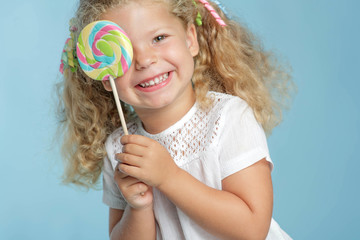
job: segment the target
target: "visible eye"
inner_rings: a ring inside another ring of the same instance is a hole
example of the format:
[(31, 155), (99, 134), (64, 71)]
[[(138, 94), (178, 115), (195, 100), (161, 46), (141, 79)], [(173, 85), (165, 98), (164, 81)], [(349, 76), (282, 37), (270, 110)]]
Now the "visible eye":
[(167, 37), (164, 35), (160, 35), (158, 36), (153, 39), (154, 43), (157, 43), (165, 39)]

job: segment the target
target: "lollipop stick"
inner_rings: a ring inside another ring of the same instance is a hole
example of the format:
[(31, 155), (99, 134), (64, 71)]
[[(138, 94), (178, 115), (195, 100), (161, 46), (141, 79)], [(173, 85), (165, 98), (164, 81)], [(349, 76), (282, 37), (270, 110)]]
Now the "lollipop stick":
[(127, 135), (128, 135), (128, 132), (125, 120), (122, 109), (119, 99), (116, 87), (114, 80), (112, 76), (109, 77), (109, 78), (115, 100), (117, 107), (121, 122), (122, 128), (123, 126), (124, 134)]

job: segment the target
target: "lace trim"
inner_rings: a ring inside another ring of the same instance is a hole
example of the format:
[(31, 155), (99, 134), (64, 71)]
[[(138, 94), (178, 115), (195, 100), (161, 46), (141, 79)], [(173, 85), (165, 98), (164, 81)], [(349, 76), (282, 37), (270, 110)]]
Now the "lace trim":
[[(212, 144), (216, 141), (219, 135), (222, 110), (230, 98), (232, 96), (218, 93), (212, 93), (214, 98), (213, 106), (207, 110), (198, 109), (195, 104), (196, 112), (189, 118), (188, 114), (182, 119), (173, 126), (177, 126), (170, 131), (172, 127), (158, 134), (154, 135), (149, 134), (143, 129), (140, 120), (138, 124), (129, 124), (129, 133), (134, 134), (140, 134), (151, 138), (157, 141), (167, 149), (174, 160), (179, 166), (186, 164), (197, 158), (199, 153), (204, 151)], [(123, 133), (122, 129), (117, 129), (121, 131), (114, 133), (114, 137), (112, 143), (114, 151), (113, 152), (114, 155), (122, 151), (122, 146), (120, 143), (120, 137)]]

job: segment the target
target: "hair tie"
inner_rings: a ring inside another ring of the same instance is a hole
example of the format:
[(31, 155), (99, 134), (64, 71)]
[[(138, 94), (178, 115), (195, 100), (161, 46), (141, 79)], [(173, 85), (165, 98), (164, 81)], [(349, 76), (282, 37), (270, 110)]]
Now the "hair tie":
[(76, 45), (75, 38), (75, 32), (77, 31), (77, 27), (75, 25), (75, 20), (76, 19), (72, 18), (69, 23), (70, 37), (66, 39), (65, 45), (62, 52), (60, 68), (59, 70), (63, 75), (64, 70), (68, 68), (74, 73), (77, 69), (78, 64), (76, 56), (76, 52), (75, 45)]
[[(209, 1), (203, 0), (197, 0), (204, 5), (204, 6), (211, 14), (216, 20), (218, 22), (220, 26), (226, 26), (226, 24), (221, 18), (215, 10), (208, 2)], [(219, 5), (219, 1), (217, 4)]]

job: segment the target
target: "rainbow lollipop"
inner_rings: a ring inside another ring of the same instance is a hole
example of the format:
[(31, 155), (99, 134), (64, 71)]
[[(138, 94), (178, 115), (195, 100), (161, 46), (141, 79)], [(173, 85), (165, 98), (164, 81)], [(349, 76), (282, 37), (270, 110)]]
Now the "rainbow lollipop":
[(133, 56), (133, 51), (131, 41), (125, 32), (115, 23), (108, 21), (96, 21), (87, 25), (81, 32), (78, 39), (76, 51), (80, 66), (85, 73), (92, 79), (102, 81), (109, 80), (112, 88), (124, 132), (127, 136), (128, 133), (126, 125), (114, 80), (115, 78), (123, 76), (129, 68), (131, 64)]

